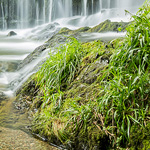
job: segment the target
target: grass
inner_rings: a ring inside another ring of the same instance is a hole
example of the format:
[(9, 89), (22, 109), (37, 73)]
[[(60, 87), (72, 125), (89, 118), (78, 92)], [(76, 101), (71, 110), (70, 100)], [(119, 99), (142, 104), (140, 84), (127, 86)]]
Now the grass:
[(137, 124), (145, 128), (145, 123), (147, 118), (145, 114), (148, 114), (149, 108), (149, 97), (150, 89), (149, 91), (150, 83), (150, 76), (149, 72), (150, 68), (149, 63), (150, 58), (149, 41), (150, 34), (149, 32), (150, 28), (149, 23), (149, 17), (150, 7), (148, 3), (140, 9), (136, 15), (132, 16), (134, 18), (134, 22), (127, 28), (127, 34), (125, 44), (121, 48), (117, 49), (115, 53), (112, 56), (109, 66), (108, 70), (102, 78), (107, 78), (107, 83), (106, 80), (101, 80), (101, 82), (105, 82), (105, 87), (102, 92), (105, 93), (104, 96), (99, 99), (100, 106), (100, 113), (104, 113), (106, 115), (105, 120), (105, 127), (110, 126), (110, 120), (112, 123), (112, 128), (108, 131), (114, 134), (115, 142), (127, 143), (126, 141), (130, 142), (130, 129), (133, 124)]
[(41, 88), (43, 93), (44, 93), (44, 98), (49, 97), (52, 93), (57, 92), (58, 92), (64, 88), (62, 87), (64, 87), (71, 83), (78, 74), (80, 67), (81, 59), (83, 55), (82, 49), (81, 45), (76, 39), (72, 38), (71, 41), (62, 46), (55, 50), (55, 54), (54, 52), (50, 52), (49, 55), (49, 57), (40, 70), (36, 76), (38, 84)]
[[(37, 82), (37, 87), (39, 87), (40, 91), (36, 99), (42, 99), (42, 104), (35, 116), (34, 121), (33, 131), (46, 136), (53, 142), (59, 141), (65, 145), (80, 149), (84, 148), (91, 149), (96, 146), (100, 149), (108, 149), (109, 145), (114, 148), (121, 147), (127, 147), (129, 146), (132, 127), (135, 126), (145, 129), (149, 121), (148, 113), (149, 115), (150, 81), (150, 68), (149, 64), (150, 56), (150, 31), (149, 21), (150, 19), (149, 13), (150, 11), (150, 7), (149, 3), (145, 3), (145, 5), (136, 13), (138, 14), (131, 16), (135, 19), (127, 29), (127, 34), (125, 39), (120, 46), (120, 39), (119, 42), (112, 41), (106, 50), (104, 43), (97, 41), (90, 43), (86, 43), (82, 44), (73, 38), (64, 45), (62, 45), (54, 52), (49, 52), (49, 57), (37, 74), (35, 75), (35, 79)], [(90, 86), (82, 79), (90, 74), (94, 75), (90, 72), (94, 72), (97, 76), (92, 82)], [(100, 64), (102, 58), (109, 59), (109, 64), (101, 68), (102, 63)], [(111, 46), (112, 42), (115, 49), (115, 52)], [(88, 93), (85, 92), (89, 86)], [(84, 95), (90, 93), (88, 97)], [(99, 62), (100, 66), (96, 66)], [(93, 87), (97, 87), (96, 91)]]

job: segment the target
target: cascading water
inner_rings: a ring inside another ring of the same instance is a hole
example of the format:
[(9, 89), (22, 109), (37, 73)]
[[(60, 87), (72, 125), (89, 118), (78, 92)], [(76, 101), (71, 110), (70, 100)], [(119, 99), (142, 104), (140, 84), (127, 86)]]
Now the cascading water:
[(5, 29), (7, 25), (6, 26), (6, 22), (4, 18), (5, 16), (4, 17), (4, 12), (3, 3), (1, 3), (1, 7), (2, 17), (2, 28)]
[[(126, 9), (132, 12), (135, 12), (140, 5), (142, 5), (145, 0), (120, 0), (122, 1), (116, 0), (16, 0), (5, 0), (7, 1), (0, 0), (1, 7), (0, 14), (0, 27), (1, 29), (10, 28), (26, 28), (31, 27), (42, 24), (54, 21), (58, 19), (77, 16), (80, 17), (79, 24), (79, 26), (90, 25), (94, 25), (104, 20), (117, 17), (118, 18), (123, 18), (124, 14), (123, 10)], [(83, 17), (89, 18), (91, 15), (93, 16), (95, 21), (94, 22), (90, 19), (85, 20)]]
[(87, 0), (84, 0), (83, 3), (83, 12), (85, 13), (83, 13), (86, 17), (87, 13)]

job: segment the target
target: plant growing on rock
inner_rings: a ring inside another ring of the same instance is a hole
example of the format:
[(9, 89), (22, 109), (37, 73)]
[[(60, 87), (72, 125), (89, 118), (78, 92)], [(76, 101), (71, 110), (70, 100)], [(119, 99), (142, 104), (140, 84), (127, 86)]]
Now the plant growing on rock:
[[(109, 149), (110, 144), (113, 148), (122, 147), (129, 147), (128, 143), (134, 144), (129, 140), (134, 135), (130, 135), (133, 130), (139, 127), (146, 131), (147, 125), (150, 119), (148, 115), (150, 111), (149, 109), (150, 87), (150, 67), (149, 63), (150, 57), (149, 45), (150, 41), (150, 33), (149, 18), (150, 6), (147, 2), (138, 12), (135, 16), (131, 16), (135, 19), (127, 29), (127, 34), (123, 45), (116, 44), (117, 48), (113, 55), (111, 56), (113, 49), (110, 44), (105, 50), (104, 43), (97, 41), (90, 43), (81, 44), (75, 39), (58, 48), (56, 52), (51, 52), (49, 57), (40, 70), (35, 76), (35, 80), (37, 80), (37, 84), (40, 89), (40, 93), (35, 99), (42, 98), (42, 103), (34, 119), (33, 131), (45, 136), (52, 142), (59, 142), (69, 147), (74, 147), (77, 149)], [(102, 63), (105, 59), (110, 60), (103, 67)], [(89, 76), (90, 79), (87, 83), (85, 77)], [(136, 142), (141, 141), (138, 138)]]
[(127, 29), (127, 34), (125, 44), (121, 48), (117, 49), (115, 53), (112, 56), (109, 66), (108, 70), (103, 77), (102, 81), (105, 85), (105, 88), (101, 91), (103, 95), (99, 100), (99, 111), (105, 115), (104, 123), (106, 127), (110, 126), (110, 122), (112, 122), (112, 127), (109, 131), (112, 133), (115, 140), (115, 143), (120, 142), (125, 145), (126, 141), (130, 142), (130, 132), (132, 125), (136, 124), (144, 128), (146, 126), (146, 122), (148, 118), (147, 115), (149, 111), (150, 77), (149, 71), (150, 69), (149, 63), (150, 57), (150, 51), (149, 47), (150, 39), (150, 34), (149, 30), (150, 30), (149, 22), (150, 16), (149, 17), (150, 7), (149, 3), (146, 3), (138, 12), (137, 14), (132, 16), (135, 19)]

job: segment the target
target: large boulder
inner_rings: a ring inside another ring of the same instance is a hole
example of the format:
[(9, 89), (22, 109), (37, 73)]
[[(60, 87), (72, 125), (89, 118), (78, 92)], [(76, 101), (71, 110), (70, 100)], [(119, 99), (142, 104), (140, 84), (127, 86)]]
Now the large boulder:
[(13, 31), (10, 31), (7, 36), (10, 36), (8, 37), (13, 36), (17, 35), (18, 34)]

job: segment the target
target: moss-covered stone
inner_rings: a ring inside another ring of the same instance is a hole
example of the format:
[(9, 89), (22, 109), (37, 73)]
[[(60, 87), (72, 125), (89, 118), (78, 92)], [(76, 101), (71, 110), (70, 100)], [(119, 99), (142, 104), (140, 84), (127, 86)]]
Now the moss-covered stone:
[(139, 150), (150, 150), (150, 123), (148, 122), (147, 121), (147, 126), (144, 128), (137, 126), (133, 126), (131, 132), (131, 137), (130, 135), (131, 139), (130, 137), (131, 140), (130, 141), (131, 145), (130, 143), (131, 150), (136, 150), (134, 149)]
[(71, 35), (79, 35), (79, 34), (87, 31), (91, 28), (89, 27), (82, 27), (78, 29), (74, 30), (71, 30), (65, 27), (61, 29), (58, 33), (58, 34)]
[(98, 32), (98, 33), (102, 32), (115, 31), (115, 32), (124, 31), (126, 30), (126, 27), (130, 24), (127, 22), (112, 22), (109, 20), (107, 20), (94, 27), (88, 30), (87, 32)]
[[(121, 44), (122, 39), (112, 40), (110, 43), (104, 43), (98, 40), (93, 42), (83, 43), (82, 46), (85, 55), (82, 60), (80, 67), (80, 72), (75, 78), (73, 82), (65, 87), (62, 92), (58, 92), (54, 93), (50, 96), (48, 100), (43, 100), (44, 93), (38, 89), (40, 87), (35, 86), (36, 76), (34, 76), (34, 81), (31, 77), (22, 88), (18, 93), (17, 99), (21, 102), (22, 101), (27, 104), (27, 106), (29, 109), (29, 114), (33, 119), (33, 124), (32, 131), (37, 134), (43, 136), (53, 143), (61, 145), (62, 144), (68, 148), (70, 147), (76, 149), (82, 149), (86, 148), (91, 150), (108, 149), (110, 145), (109, 137), (106, 133), (101, 127), (102, 122), (97, 118), (93, 118), (95, 112), (94, 108), (91, 112), (88, 112), (90, 121), (86, 123), (83, 122), (81, 116), (84, 116), (84, 111), (87, 112), (88, 110), (87, 108), (90, 102), (91, 101), (95, 102), (96, 98), (100, 96), (100, 84), (99, 79), (103, 73), (103, 71), (107, 66), (109, 62), (110, 57), (113, 52), (115, 47), (118, 47), (118, 43)], [(77, 118), (77, 125), (70, 120), (73, 117)], [(48, 42), (49, 44), (54, 42), (53, 41), (57, 37), (52, 37)], [(58, 110), (58, 100), (61, 104), (61, 106)], [(84, 110), (82, 115), (80, 106)], [(20, 107), (21, 107), (21, 103), (17, 103)], [(83, 125), (87, 123), (87, 127)], [(59, 37), (61, 35), (56, 35)], [(68, 113), (71, 109), (72, 111)]]
[(65, 27), (61, 29), (58, 33), (58, 36), (60, 33), (60, 35), (64, 34), (62, 35), (80, 35), (81, 33), (85, 33), (98, 32), (96, 33), (105, 32), (113, 31), (116, 32), (123, 32), (127, 29), (125, 28), (131, 23), (127, 22), (112, 22), (109, 20), (107, 20), (103, 22), (96, 26), (92, 28), (88, 27), (82, 27), (78, 29), (74, 30), (72, 30), (70, 29)]
[(76, 30), (73, 30), (69, 32), (70, 35), (75, 34), (77, 34), (85, 32), (89, 30), (91, 28), (89, 27), (82, 27)]
[(67, 34), (71, 31), (73, 31), (66, 27), (63, 28), (57, 33), (60, 34)]

